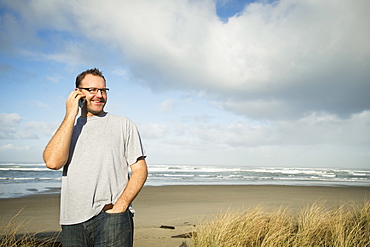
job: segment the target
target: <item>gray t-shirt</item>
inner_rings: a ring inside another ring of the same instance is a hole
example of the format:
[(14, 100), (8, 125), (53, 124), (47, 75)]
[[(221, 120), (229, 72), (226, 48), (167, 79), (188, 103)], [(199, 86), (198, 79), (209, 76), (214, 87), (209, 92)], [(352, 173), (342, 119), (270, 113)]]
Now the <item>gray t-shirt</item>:
[(94, 116), (85, 118), (81, 117), (77, 119), (72, 138), (69, 159), (63, 170), (61, 200), (60, 225), (66, 225), (77, 224), (85, 221), (96, 215), (101, 211), (105, 204), (115, 203), (122, 193), (127, 184), (129, 177), (128, 166), (134, 164), (138, 158), (145, 156), (140, 137), (135, 125), (129, 118), (117, 116), (108, 113), (98, 116)]

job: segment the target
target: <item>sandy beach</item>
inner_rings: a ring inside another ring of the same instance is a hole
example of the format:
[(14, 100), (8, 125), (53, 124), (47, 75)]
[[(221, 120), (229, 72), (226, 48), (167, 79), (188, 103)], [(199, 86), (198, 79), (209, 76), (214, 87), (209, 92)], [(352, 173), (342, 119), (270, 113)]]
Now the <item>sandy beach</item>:
[[(370, 199), (370, 187), (357, 187), (353, 186), (343, 187), (274, 186), (228, 185), (209, 185), (190, 185), (186, 186), (174, 186), (144, 187), (132, 206), (136, 209), (135, 222), (135, 247), (147, 246), (158, 246), (162, 247), (171, 246), (184, 246), (191, 241), (186, 238), (173, 238), (176, 236), (193, 231), (195, 226), (201, 222), (209, 220), (216, 215), (231, 210), (247, 210), (252, 207), (260, 206), (267, 210), (273, 210), (281, 206), (287, 207), (293, 211), (320, 201), (326, 202), (328, 206), (356, 202), (363, 202)], [(58, 223), (59, 217), (59, 194), (39, 194), (20, 198), (8, 199), (0, 199), (0, 216), (1, 226), (6, 225), (12, 217), (19, 213), (15, 220), (24, 224), (28, 232), (56, 233), (61, 229)]]

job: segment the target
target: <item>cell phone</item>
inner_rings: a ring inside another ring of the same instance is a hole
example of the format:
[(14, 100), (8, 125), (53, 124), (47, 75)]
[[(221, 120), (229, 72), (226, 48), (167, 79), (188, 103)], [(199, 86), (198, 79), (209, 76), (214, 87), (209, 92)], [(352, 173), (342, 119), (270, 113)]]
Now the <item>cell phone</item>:
[(85, 98), (81, 98), (79, 101), (79, 106), (81, 109), (84, 105), (86, 101), (86, 99)]

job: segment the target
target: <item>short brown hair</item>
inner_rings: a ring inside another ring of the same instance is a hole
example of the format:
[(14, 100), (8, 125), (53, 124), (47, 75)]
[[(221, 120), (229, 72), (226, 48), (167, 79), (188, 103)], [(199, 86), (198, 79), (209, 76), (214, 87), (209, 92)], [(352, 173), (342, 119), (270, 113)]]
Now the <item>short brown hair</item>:
[(89, 74), (102, 77), (104, 80), (105, 83), (106, 81), (102, 73), (99, 69), (95, 68), (94, 69), (90, 69), (86, 70), (79, 74), (76, 78), (76, 83), (75, 81), (76, 87), (77, 88), (79, 87), (81, 82), (85, 77), (88, 73)]

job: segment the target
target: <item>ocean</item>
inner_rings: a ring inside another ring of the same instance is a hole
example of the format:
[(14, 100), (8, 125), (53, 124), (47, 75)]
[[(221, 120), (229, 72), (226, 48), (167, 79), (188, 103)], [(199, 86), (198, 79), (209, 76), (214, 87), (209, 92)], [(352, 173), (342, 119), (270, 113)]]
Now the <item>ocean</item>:
[[(237, 166), (213, 166), (191, 165), (149, 165), (149, 175), (145, 186), (184, 185), (282, 185), (305, 186), (370, 186), (370, 169), (309, 168), (289, 167), (259, 167)], [(0, 165), (0, 198), (11, 198), (20, 197), (37, 193), (59, 193), (61, 184), (62, 171), (56, 171), (47, 169), (43, 163), (30, 164), (4, 163)]]

